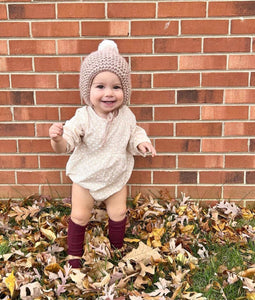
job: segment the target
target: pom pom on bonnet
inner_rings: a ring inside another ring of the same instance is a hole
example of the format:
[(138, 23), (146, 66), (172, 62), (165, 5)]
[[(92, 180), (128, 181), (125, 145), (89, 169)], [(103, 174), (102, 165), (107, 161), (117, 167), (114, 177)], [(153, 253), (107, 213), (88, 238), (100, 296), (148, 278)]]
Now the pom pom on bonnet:
[(90, 90), (92, 82), (96, 75), (100, 73), (105, 71), (109, 71), (115, 73), (119, 78), (121, 82), (123, 91), (124, 99), (123, 104), (128, 104), (130, 99), (131, 93), (131, 87), (130, 70), (129, 66), (127, 62), (119, 53), (118, 48), (115, 42), (111, 40), (105, 40), (99, 44), (97, 51), (93, 52), (86, 57), (83, 62), (81, 66), (80, 75), (80, 89), (81, 97), (86, 105), (91, 105), (90, 98)]

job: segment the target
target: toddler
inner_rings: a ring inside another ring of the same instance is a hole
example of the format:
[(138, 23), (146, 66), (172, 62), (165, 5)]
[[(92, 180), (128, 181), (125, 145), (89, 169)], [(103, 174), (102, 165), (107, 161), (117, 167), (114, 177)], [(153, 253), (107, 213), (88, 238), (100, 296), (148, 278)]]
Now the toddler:
[(97, 50), (86, 57), (81, 66), (80, 75), (80, 95), (86, 105), (76, 110), (75, 114), (64, 126), (60, 123), (54, 123), (49, 130), (49, 134), (54, 151), (58, 153), (71, 153), (66, 168), (66, 173), (72, 181), (72, 203), (71, 216), (69, 221), (67, 242), (68, 246), (69, 262), (73, 268), (81, 267), (81, 259), (83, 252), (84, 234), (92, 212), (94, 201), (104, 201), (109, 219), (109, 238), (112, 248), (122, 248), (125, 231), (126, 219), (126, 206), (127, 192), (126, 185), (131, 175), (134, 164), (134, 155), (145, 155), (149, 153), (155, 157), (156, 152), (145, 132), (141, 127), (137, 126), (135, 116), (127, 106), (130, 100), (131, 90), (130, 70), (127, 62), (119, 53), (116, 44), (110, 40), (104, 40), (99, 46)]

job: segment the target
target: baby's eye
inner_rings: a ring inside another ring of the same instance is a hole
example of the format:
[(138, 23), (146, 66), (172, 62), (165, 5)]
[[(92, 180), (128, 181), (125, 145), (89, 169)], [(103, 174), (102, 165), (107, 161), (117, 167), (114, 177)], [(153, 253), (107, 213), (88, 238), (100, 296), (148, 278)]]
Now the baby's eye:
[(97, 85), (96, 87), (100, 89), (103, 89), (105, 87), (102, 85)]
[(117, 86), (119, 85), (115, 86), (114, 85), (114, 89), (121, 89), (121, 86)]

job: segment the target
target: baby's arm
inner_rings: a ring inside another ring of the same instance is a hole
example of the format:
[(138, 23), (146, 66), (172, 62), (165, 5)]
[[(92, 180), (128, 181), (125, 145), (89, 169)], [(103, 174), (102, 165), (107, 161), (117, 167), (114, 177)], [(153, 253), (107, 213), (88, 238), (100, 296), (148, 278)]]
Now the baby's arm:
[(153, 157), (156, 155), (156, 151), (152, 144), (148, 142), (143, 142), (141, 143), (137, 146), (140, 151), (145, 154), (145, 153), (149, 153), (147, 152), (151, 153), (152, 158)]
[(49, 135), (51, 139), (51, 143), (53, 150), (57, 153), (65, 153), (67, 148), (67, 143), (65, 139), (63, 137), (63, 124), (61, 123), (55, 123), (50, 127), (49, 131)]

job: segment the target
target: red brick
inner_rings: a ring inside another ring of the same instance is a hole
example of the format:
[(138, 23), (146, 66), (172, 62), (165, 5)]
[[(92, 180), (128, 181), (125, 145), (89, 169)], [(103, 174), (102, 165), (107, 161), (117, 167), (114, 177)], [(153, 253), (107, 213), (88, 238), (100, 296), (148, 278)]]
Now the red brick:
[(32, 139), (30, 140), (19, 140), (19, 151), (22, 153), (38, 153), (53, 152), (51, 145), (49, 140), (44, 140), (46, 139), (40, 140), (41, 139), (36, 140)]
[(1, 20), (6, 19), (7, 19), (7, 14), (6, 5), (0, 4), (0, 19), (3, 19)]
[(239, 20), (239, 19), (237, 20), (232, 20), (231, 23), (231, 34), (254, 34), (255, 30), (255, 19), (245, 19)]
[(132, 83), (132, 87), (135, 88), (149, 88), (153, 87), (151, 85), (152, 78), (151, 80), (151, 74), (132, 74), (131, 79)]
[(61, 54), (81, 54), (83, 55), (91, 53), (92, 51), (96, 51), (99, 43), (102, 41), (100, 40), (90, 40), (84, 39), (80, 40), (76, 39), (70, 39), (66, 40), (59, 40), (57, 41), (58, 49), (58, 53)]
[(8, 53), (8, 48), (7, 41), (3, 40), (0, 40), (0, 55), (7, 55)]
[(175, 186), (171, 186), (169, 185), (163, 186), (161, 185), (157, 186), (154, 184), (152, 185), (144, 185), (132, 186), (131, 184), (131, 192), (130, 196), (133, 198), (139, 193), (141, 192), (142, 193), (142, 197), (147, 197), (151, 196), (154, 198), (159, 198), (161, 197), (161, 193), (163, 192), (168, 195), (169, 195), (169, 199), (174, 199), (175, 197)]
[(32, 36), (35, 37), (68, 37), (68, 36), (72, 37), (79, 36), (79, 23), (77, 22), (36, 22), (32, 23)]
[(19, 185), (9, 184), (7, 185), (1, 185), (1, 199), (8, 199), (6, 200), (13, 199), (17, 199), (19, 200), (23, 198), (26, 198), (28, 195), (39, 194), (39, 187), (34, 185)]
[(254, 134), (255, 130), (255, 123), (253, 122), (246, 123), (244, 122), (226, 122), (224, 128), (224, 135), (227, 136), (251, 136)]
[(151, 182), (151, 171), (133, 171), (131, 176), (128, 182), (130, 185), (130, 183), (143, 184), (150, 184)]
[(241, 200), (249, 199), (253, 199), (254, 201), (255, 195), (255, 191), (254, 186), (241, 185), (239, 186), (224, 186), (223, 189), (223, 195), (224, 199), (243, 199)]
[(32, 60), (31, 58), (27, 58), (21, 57), (23, 58), (9, 57), (0, 57), (0, 72), (4, 72), (21, 71), (32, 71)]
[(104, 18), (105, 16), (105, 4), (103, 3), (58, 3), (57, 10), (58, 8), (58, 18), (66, 18), (70, 19), (73, 18), (82, 18), (80, 19), (87, 18)]
[(138, 53), (145, 54), (152, 53), (152, 40), (148, 38), (149, 39), (137, 39), (134, 38), (130, 39), (122, 39), (115, 42), (117, 42), (120, 53), (125, 53), (129, 54)]
[(55, 168), (59, 169), (60, 168), (65, 168), (67, 161), (69, 157), (70, 156), (65, 156), (61, 155), (61, 156), (54, 155), (48, 156), (50, 155), (46, 155), (44, 156), (40, 156), (40, 167), (43, 168), (48, 168), (50, 169)]
[(13, 55), (20, 54), (24, 55), (27, 54), (38, 54), (36, 55), (43, 54), (55, 54), (56, 52), (55, 41), (53, 40), (10, 40), (9, 43), (10, 50), (10, 54), (15, 54)]
[(28, 37), (29, 35), (29, 23), (27, 22), (0, 22), (0, 35), (2, 38), (5, 37)]
[(17, 151), (16, 140), (11, 140), (7, 139), (9, 140), (0, 140), (0, 153), (15, 153)]
[(252, 72), (251, 75), (250, 84), (251, 86), (255, 86), (255, 72)]
[(132, 71), (146, 71), (163, 70), (161, 71), (170, 70), (177, 70), (178, 65), (177, 56), (141, 56), (137, 57), (132, 57), (131, 60), (131, 67)]
[(228, 63), (229, 69), (254, 69), (255, 67), (255, 55), (230, 55), (229, 57), (229, 61)]
[(195, 87), (200, 85), (200, 77), (198, 73), (155, 73), (154, 76), (154, 87)]
[(230, 152), (247, 152), (248, 150), (248, 140), (246, 139), (203, 139), (202, 142), (202, 152), (223, 152), (221, 153)]
[(48, 195), (53, 198), (61, 199), (72, 196), (71, 195), (72, 184), (65, 185), (61, 184), (62, 185), (50, 184), (46, 185), (42, 185), (41, 188), (41, 192), (42, 194), (47, 196)]
[[(62, 40), (58, 41), (58, 50), (59, 54), (88, 54), (97, 49), (98, 45), (101, 40)], [(137, 39), (133, 38), (131, 39), (119, 40), (115, 42), (117, 42), (120, 53), (140, 53), (144, 54), (148, 53), (152, 53), (152, 43), (151, 39)]]
[(1, 184), (14, 184), (15, 182), (15, 172), (13, 171), (0, 171), (0, 180)]
[(62, 179), (62, 183), (65, 184), (72, 184), (72, 182), (70, 178), (66, 175), (66, 171), (61, 171), (60, 174), (61, 172)]
[(225, 168), (231, 169), (254, 169), (255, 167), (255, 156), (253, 155), (226, 155), (225, 160)]
[(107, 12), (108, 18), (154, 18), (156, 13), (156, 4), (154, 3), (147, 3), (149, 2), (143, 3), (136, 3), (132, 2), (134, 3), (108, 3), (108, 10)]
[(30, 105), (34, 104), (33, 92), (27, 91), (22, 92), (18, 91), (12, 91), (14, 92), (8, 91), (1, 91), (0, 94), (0, 104), (3, 105)]
[(201, 38), (156, 38), (155, 41), (155, 53), (196, 53), (201, 52)]
[(23, 169), (38, 168), (38, 160), (37, 156), (33, 155), (26, 156), (22, 155), (1, 155), (0, 158), (0, 165), (2, 169)]
[(79, 91), (39, 91), (37, 92), (36, 93), (36, 98), (37, 104), (71, 104), (69, 105), (81, 104), (80, 95)]
[(131, 101), (132, 104), (150, 104), (148, 105), (155, 104), (173, 104), (175, 100), (175, 96), (174, 91), (166, 90), (168, 91), (156, 90), (147, 90), (145, 91), (134, 91), (132, 92)]
[(224, 161), (222, 155), (209, 155), (205, 154), (207, 155), (179, 155), (178, 158), (178, 167), (181, 168), (191, 168), (198, 169), (196, 168), (203, 169), (208, 169), (223, 168)]
[(228, 21), (226, 20), (183, 20), (185, 21), (181, 21), (181, 34), (194, 34), (207, 35), (211, 35), (228, 34)]
[(250, 139), (249, 152), (255, 152), (255, 139), (250, 138), (252, 139)]
[(125, 21), (97, 21), (93, 22), (85, 21), (87, 22), (82, 22), (82, 35), (85, 36), (128, 36), (129, 34), (129, 22)]
[(170, 18), (177, 18), (175, 17), (182, 18), (186, 18), (205, 17), (206, 15), (206, 3), (204, 2), (195, 2), (193, 1), (189, 3), (190, 2), (179, 2), (175, 1), (173, 2), (169, 2), (163, 3), (165, 2), (159, 2), (158, 7), (158, 17), (161, 18), (169, 17)]
[(204, 51), (205, 53), (212, 52), (240, 52), (249, 52), (251, 47), (251, 38), (245, 37), (243, 38), (239, 37), (235, 38), (231, 37), (225, 37), (223, 38), (205, 38), (204, 41)]
[(52, 124), (45, 123), (41, 124), (38, 124), (37, 122), (36, 127), (37, 137), (49, 137), (49, 129)]
[(58, 120), (58, 108), (46, 107), (15, 107), (14, 110), (14, 119), (19, 121), (26, 120)]
[(174, 171), (154, 171), (153, 174), (153, 183), (158, 184), (196, 184), (197, 182), (197, 172), (185, 171), (176, 172)]
[(60, 175), (59, 171), (17, 171), (17, 180), (18, 184), (36, 184), (43, 183), (47, 184), (56, 183), (60, 183)]
[(250, 109), (250, 119), (253, 120), (255, 119), (255, 107), (253, 106), (251, 106)]
[(135, 168), (138, 169), (143, 169), (156, 168), (161, 169), (163, 165), (166, 168), (175, 168), (176, 166), (176, 156), (164, 155), (162, 156), (157, 156), (153, 158), (151, 157), (146, 157), (136, 156), (135, 159)]
[(242, 86), (247, 86), (248, 84), (248, 73), (246, 72), (229, 72), (217, 73), (213, 72), (215, 73), (203, 73), (202, 76), (202, 86), (218, 86), (222, 87), (224, 86), (228, 87), (237, 86), (235, 87)]
[(177, 102), (178, 104), (182, 104), (187, 103), (187, 104), (194, 103), (194, 104), (199, 103), (222, 103), (223, 101), (223, 90), (178, 90), (177, 93)]
[(43, 3), (45, 4), (14, 4), (8, 5), (9, 13), (9, 18), (17, 20), (18, 19), (55, 19), (55, 5), (53, 4), (47, 4)]
[(80, 58), (76, 57), (41, 57), (39, 58), (35, 58), (34, 63), (35, 61), (35, 71), (38, 72), (47, 72), (51, 71), (62, 72), (70, 72), (74, 71), (79, 72), (81, 63)]
[(202, 120), (231, 120), (235, 119), (240, 120), (249, 118), (248, 117), (248, 106), (241, 106), (243, 107), (237, 106), (204, 106), (203, 105), (201, 114), (202, 116)]
[(255, 90), (249, 89), (229, 89), (225, 90), (225, 103), (255, 103)]
[(79, 75), (67, 74), (60, 74), (59, 77), (59, 88), (64, 89), (78, 89), (79, 87)]
[(9, 77), (8, 75), (0, 75), (0, 88), (8, 88), (10, 86)]
[(226, 2), (220, 1), (216, 2), (209, 2), (209, 6), (208, 15), (210, 17), (216, 16), (217, 17), (229, 16), (227, 17), (238, 16), (254, 16), (255, 12), (255, 6), (253, 1), (228, 1)]
[(198, 139), (156, 139), (155, 143), (157, 151), (158, 152), (178, 152), (176, 153), (183, 152), (199, 152), (200, 150), (200, 140)]
[(220, 123), (192, 123), (188, 122), (190, 123), (177, 123), (176, 126), (176, 136), (221, 136), (222, 132), (222, 124)]
[(192, 106), (194, 107), (155, 107), (155, 120), (198, 120), (200, 117), (200, 107), (196, 107)]
[(249, 184), (254, 184), (255, 182), (255, 172), (253, 171), (249, 171), (251, 172), (246, 172), (246, 183)]
[(12, 119), (12, 115), (11, 111), (9, 107), (1, 107), (0, 121), (11, 121)]
[(180, 60), (179, 65), (180, 70), (206, 70), (213, 69), (211, 70), (218, 69), (222, 69), (222, 70), (226, 69), (226, 56), (220, 55), (208, 55), (204, 56), (180, 56)]
[(154, 123), (139, 123), (138, 125), (145, 129), (146, 133), (147, 131), (148, 136), (172, 136), (173, 134), (173, 124), (167, 123), (156, 123), (152, 122)]
[(213, 185), (205, 186), (199, 186), (199, 188), (198, 189), (197, 185), (189, 186), (185, 186), (181, 185), (183, 186), (177, 186), (177, 197), (179, 197), (180, 198), (182, 194), (180, 193), (185, 193), (186, 197), (188, 195), (192, 199), (196, 200), (203, 201), (206, 199), (213, 199), (215, 202), (215, 199), (219, 199), (223, 198), (221, 196), (222, 187), (220, 186), (211, 186)]
[(23, 123), (10, 123), (6, 124), (0, 124), (0, 136), (20, 136), (18, 137), (27, 136), (34, 136), (34, 126), (33, 124)]
[(56, 76), (54, 75), (12, 75), (12, 86), (15, 88), (56, 88)]
[(60, 117), (61, 115), (60, 120), (61, 120), (65, 121), (71, 119), (69, 118), (73, 117), (77, 109), (77, 107), (61, 107), (60, 110)]
[(151, 121), (152, 119), (152, 108), (150, 107), (130, 107), (134, 114), (135, 114), (137, 121)]
[(148, 36), (146, 35), (152, 36), (150, 35), (157, 36), (169, 36), (173, 35), (174, 36), (178, 35), (178, 22), (176, 21), (167, 22), (165, 21), (132, 21), (131, 24), (131, 35), (134, 36)]
[(224, 171), (201, 171), (203, 172), (199, 172), (200, 183), (203, 184), (231, 184), (244, 183), (244, 172)]

